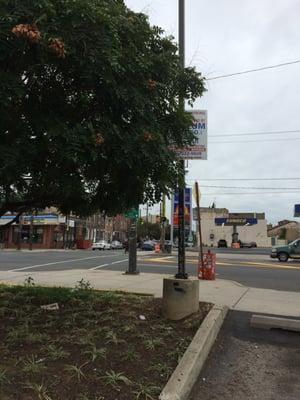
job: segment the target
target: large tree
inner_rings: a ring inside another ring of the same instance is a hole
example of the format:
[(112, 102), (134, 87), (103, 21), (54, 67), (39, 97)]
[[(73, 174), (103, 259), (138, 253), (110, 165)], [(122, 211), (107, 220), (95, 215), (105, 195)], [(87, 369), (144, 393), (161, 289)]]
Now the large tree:
[(130, 11), (121, 0), (1, 0), (0, 5), (0, 215), (8, 211), (19, 212), (56, 205), (62, 212), (73, 212), (83, 215), (99, 210), (114, 213), (147, 200), (156, 201), (162, 192), (167, 192), (175, 185), (179, 175), (179, 165), (169, 145), (180, 146), (192, 143), (193, 135), (189, 129), (191, 119), (188, 113), (182, 112), (178, 99), (180, 95), (190, 104), (204, 92), (204, 79), (192, 68), (180, 69), (177, 47), (172, 38), (166, 37), (161, 29), (150, 25), (146, 15)]

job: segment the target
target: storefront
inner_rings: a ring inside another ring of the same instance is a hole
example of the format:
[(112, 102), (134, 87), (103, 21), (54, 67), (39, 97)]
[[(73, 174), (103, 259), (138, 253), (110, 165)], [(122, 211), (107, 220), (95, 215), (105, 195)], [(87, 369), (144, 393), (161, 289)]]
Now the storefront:
[(56, 214), (43, 214), (39, 215), (28, 215), (21, 217), (18, 223), (14, 223), (5, 229), (5, 224), (11, 221), (13, 216), (11, 215), (6, 215), (0, 218), (2, 229), (2, 236), (1, 240), (5, 248), (18, 248), (27, 249), (31, 247), (35, 249), (59, 248), (70, 247), (74, 240), (74, 234), (75, 224), (74, 220), (69, 220)]

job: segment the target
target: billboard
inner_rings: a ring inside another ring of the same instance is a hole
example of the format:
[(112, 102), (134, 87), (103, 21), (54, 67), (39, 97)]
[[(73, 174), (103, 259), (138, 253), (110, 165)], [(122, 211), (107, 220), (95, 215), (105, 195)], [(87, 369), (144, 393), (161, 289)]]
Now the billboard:
[[(192, 189), (190, 188), (185, 188), (185, 226), (187, 230), (191, 230), (192, 204)], [(172, 216), (173, 224), (174, 228), (178, 227), (179, 219), (179, 193), (177, 189), (173, 197), (172, 208)]]
[(189, 147), (182, 149), (177, 149), (176, 152), (179, 158), (184, 159), (190, 159), (207, 160), (207, 110), (195, 110), (191, 111), (193, 118), (194, 122), (191, 128), (195, 136), (195, 141), (193, 145)]

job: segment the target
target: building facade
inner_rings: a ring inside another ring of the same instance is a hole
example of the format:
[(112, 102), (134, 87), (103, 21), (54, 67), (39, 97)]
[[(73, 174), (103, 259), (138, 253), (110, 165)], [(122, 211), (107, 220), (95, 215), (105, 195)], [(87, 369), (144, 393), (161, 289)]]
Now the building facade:
[(279, 221), (277, 225), (273, 226), (268, 226), (268, 235), (271, 239), (273, 245), (279, 244), (281, 240), (285, 243), (288, 243), (299, 238), (300, 238), (300, 223), (299, 223), (295, 221), (283, 220), (284, 221)]
[[(200, 209), (202, 233), (202, 241), (205, 246), (217, 246), (220, 239), (225, 239), (229, 247), (230, 246), (234, 236), (236, 240), (240, 240), (243, 242), (256, 242), (258, 247), (269, 247), (271, 242), (267, 235), (267, 223), (264, 213), (230, 213), (228, 209), (224, 208), (211, 208), (201, 207)], [(193, 217), (197, 222), (197, 209), (193, 209)]]
[(117, 240), (124, 241), (127, 236), (127, 219), (122, 215), (118, 215), (114, 217), (107, 217), (103, 215), (94, 215), (86, 219), (78, 218), (75, 216), (62, 216), (53, 210), (49, 210), (52, 212), (46, 212), (35, 215), (25, 215), (20, 217), (19, 220), (6, 227), (7, 223), (11, 222), (16, 215), (6, 214), (0, 218), (0, 241), (1, 247), (26, 249), (30, 248), (35, 249), (55, 249), (72, 248), (76, 247), (81, 248), (88, 248), (91, 242), (103, 239), (108, 241)]

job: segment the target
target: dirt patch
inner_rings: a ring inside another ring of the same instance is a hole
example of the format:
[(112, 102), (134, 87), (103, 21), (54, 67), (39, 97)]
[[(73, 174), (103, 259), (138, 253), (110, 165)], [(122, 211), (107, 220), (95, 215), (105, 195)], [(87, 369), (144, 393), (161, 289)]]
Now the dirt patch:
[(300, 338), (299, 334), (280, 331), (265, 331), (258, 329), (250, 328), (249, 321), (250, 317), (249, 313), (230, 312), (222, 328), (219, 336), (193, 390), (190, 400), (214, 400), (218, 399), (229, 400), (300, 400)]
[[(210, 308), (210, 304), (202, 303), (199, 312), (181, 322), (170, 322), (161, 316), (161, 300), (146, 296), (131, 295), (112, 292), (99, 292), (88, 289), (44, 288), (34, 287), (30, 281), (28, 287), (0, 287), (0, 400), (77, 400), (156, 399)], [(39, 306), (58, 302), (59, 310), (45, 311)]]

